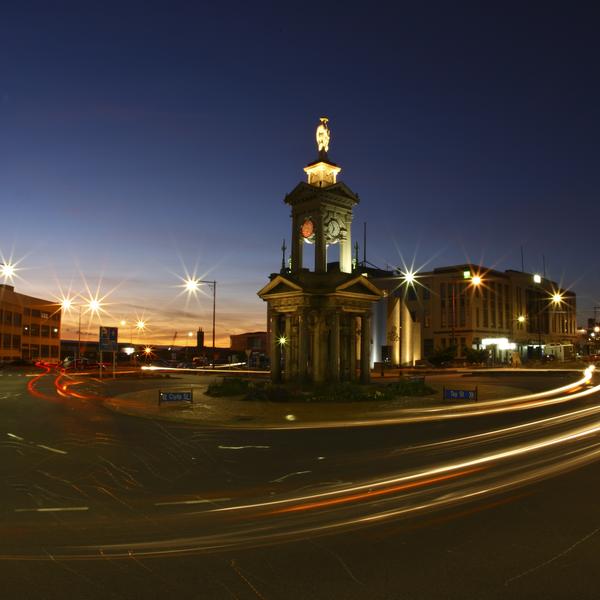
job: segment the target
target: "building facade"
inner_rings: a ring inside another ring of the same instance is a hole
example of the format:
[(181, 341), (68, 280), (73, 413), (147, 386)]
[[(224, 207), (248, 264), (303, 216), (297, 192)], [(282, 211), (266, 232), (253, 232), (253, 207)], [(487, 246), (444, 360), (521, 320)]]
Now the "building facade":
[(55, 362), (59, 361), (60, 347), (61, 317), (60, 306), (50, 301), (29, 296), (15, 292), (14, 287), (6, 284), (0, 284), (0, 362), (6, 362), (14, 360), (41, 360)]
[[(576, 294), (562, 288), (555, 282), (537, 275), (513, 270), (502, 271), (467, 264), (445, 267), (408, 277), (402, 273), (380, 272), (374, 274), (376, 285), (385, 290), (386, 296), (374, 314), (379, 317), (375, 327), (380, 331), (378, 343), (373, 346), (373, 361), (383, 360), (393, 364), (410, 365), (421, 357), (426, 358), (441, 349), (454, 347), (458, 358), (465, 357), (465, 349), (489, 348), (491, 358), (503, 362), (515, 359), (516, 352), (520, 361), (552, 353), (553, 347), (574, 344), (577, 339), (576, 310)], [(400, 343), (403, 336), (402, 328), (412, 328), (413, 351)], [(420, 351), (415, 347), (417, 338), (420, 345)], [(398, 319), (396, 313), (405, 317)]]
[(249, 332), (251, 333), (246, 333), (230, 335), (230, 349), (236, 351), (241, 352), (252, 351), (250, 352), (267, 353), (267, 332)]

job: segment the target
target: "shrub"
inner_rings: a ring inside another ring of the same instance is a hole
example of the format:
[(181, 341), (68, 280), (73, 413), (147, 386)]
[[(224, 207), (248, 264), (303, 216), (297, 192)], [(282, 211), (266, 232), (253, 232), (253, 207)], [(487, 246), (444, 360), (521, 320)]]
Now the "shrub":
[(244, 395), (247, 391), (250, 383), (249, 380), (231, 377), (225, 377), (221, 383), (210, 383), (207, 389), (207, 395), (216, 397)]

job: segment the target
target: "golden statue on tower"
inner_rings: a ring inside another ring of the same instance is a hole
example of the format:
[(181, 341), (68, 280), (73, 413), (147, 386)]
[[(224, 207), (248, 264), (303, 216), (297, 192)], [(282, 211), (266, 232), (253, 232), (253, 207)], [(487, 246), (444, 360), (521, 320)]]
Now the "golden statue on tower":
[(328, 117), (320, 117), (320, 123), (317, 128), (316, 133), (316, 139), (319, 153), (327, 153), (329, 148), (330, 136), (331, 138), (330, 130), (328, 124)]

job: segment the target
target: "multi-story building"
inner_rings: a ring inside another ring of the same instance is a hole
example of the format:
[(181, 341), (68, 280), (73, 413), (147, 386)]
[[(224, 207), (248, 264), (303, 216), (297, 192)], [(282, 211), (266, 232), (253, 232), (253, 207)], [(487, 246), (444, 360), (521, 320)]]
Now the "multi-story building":
[(395, 364), (409, 364), (440, 349), (455, 347), (457, 357), (464, 356), (464, 348), (489, 348), (496, 360), (506, 360), (516, 351), (522, 359), (540, 356), (555, 346), (571, 344), (577, 340), (576, 319), (576, 297), (574, 293), (561, 288), (557, 283), (537, 275), (510, 270), (504, 272), (468, 264), (439, 268), (413, 277), (391, 272), (378, 272), (370, 274), (379, 288), (386, 290), (387, 296), (382, 302), (386, 309), (380, 308), (375, 313), (379, 335), (373, 346), (372, 361), (387, 360)]
[(13, 286), (5, 284), (0, 284), (0, 362), (22, 359), (29, 360), (59, 361), (61, 318), (60, 305), (47, 300), (36, 298), (15, 292)]

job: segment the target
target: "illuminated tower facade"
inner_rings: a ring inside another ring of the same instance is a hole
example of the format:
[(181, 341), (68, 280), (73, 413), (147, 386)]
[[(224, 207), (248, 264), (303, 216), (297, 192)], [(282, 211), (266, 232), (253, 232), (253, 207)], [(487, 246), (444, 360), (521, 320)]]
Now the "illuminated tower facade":
[[(351, 238), (352, 209), (359, 201), (358, 196), (337, 178), (342, 169), (328, 158), (331, 135), (327, 118), (321, 118), (316, 133), (318, 159), (304, 167), (307, 182), (301, 182), (284, 199), (291, 208), (292, 233), (291, 266), (270, 277), (270, 282), (257, 293), (267, 304), (272, 380), (277, 381), (307, 380), (317, 383), (328, 381), (355, 380), (359, 369), (361, 382), (368, 382), (370, 374), (371, 334), (371, 306), (384, 295), (366, 276), (353, 270)], [(305, 264), (305, 250), (309, 244), (314, 246), (314, 265)], [(339, 248), (339, 265), (330, 262), (328, 267), (328, 254)]]

